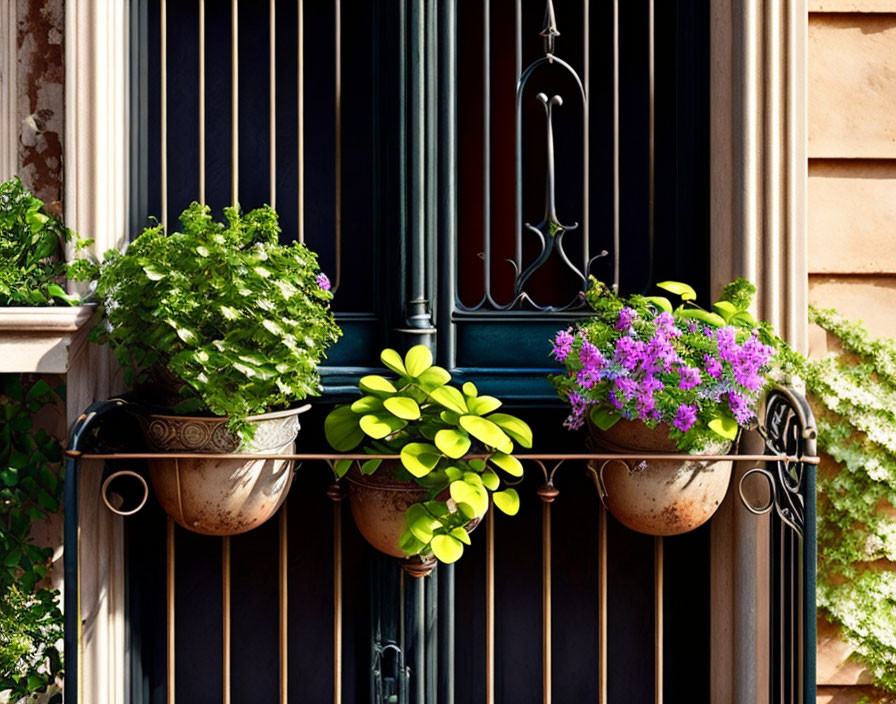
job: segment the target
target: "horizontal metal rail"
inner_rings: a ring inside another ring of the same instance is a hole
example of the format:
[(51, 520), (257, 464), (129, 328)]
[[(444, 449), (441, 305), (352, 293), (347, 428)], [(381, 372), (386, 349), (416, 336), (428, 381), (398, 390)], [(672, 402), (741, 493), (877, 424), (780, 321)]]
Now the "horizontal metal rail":
[[(518, 460), (551, 461), (594, 461), (628, 459), (632, 460), (733, 461), (762, 462), (776, 461), (817, 465), (821, 462), (819, 456), (797, 456), (782, 454), (696, 454), (674, 453), (513, 453)], [(75, 459), (88, 460), (163, 459), (251, 459), (259, 458), (281, 460), (309, 461), (366, 460), (374, 459), (397, 460), (402, 456), (395, 454), (332, 453), (285, 453), (279, 454), (227, 453), (195, 453), (185, 452), (163, 453), (83, 453), (73, 450), (64, 450), (65, 456)], [(489, 454), (471, 454), (459, 459), (488, 459)]]

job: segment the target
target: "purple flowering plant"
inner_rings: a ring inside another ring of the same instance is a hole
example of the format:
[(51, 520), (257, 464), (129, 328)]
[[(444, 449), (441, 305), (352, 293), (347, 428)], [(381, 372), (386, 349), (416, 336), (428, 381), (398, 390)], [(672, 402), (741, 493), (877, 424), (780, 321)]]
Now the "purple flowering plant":
[(571, 411), (564, 425), (574, 430), (583, 426), (587, 418), (604, 431), (621, 419), (638, 420), (652, 428), (661, 423), (670, 426), (670, 435), (681, 451), (699, 451), (722, 440), (735, 440), (740, 428), (749, 427), (755, 420), (760, 398), (782, 343), (767, 323), (756, 321), (747, 310), (757, 289), (742, 277), (729, 284), (710, 312), (697, 305), (694, 288), (679, 282), (663, 282), (657, 286), (682, 298), (677, 308), (665, 296), (617, 296), (605, 284), (594, 279), (586, 297), (595, 315), (571, 327), (559, 331), (552, 341), (552, 357), (565, 365), (565, 372), (550, 377), (560, 396), (569, 402)]

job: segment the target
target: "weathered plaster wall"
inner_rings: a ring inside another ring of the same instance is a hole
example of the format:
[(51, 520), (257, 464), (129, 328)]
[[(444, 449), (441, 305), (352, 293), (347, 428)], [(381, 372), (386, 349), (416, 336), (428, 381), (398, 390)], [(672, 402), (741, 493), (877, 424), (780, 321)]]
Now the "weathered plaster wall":
[[(896, 0), (811, 0), (809, 20), (809, 187), (809, 268), (810, 300), (817, 305), (835, 308), (850, 318), (862, 320), (876, 336), (896, 337), (896, 130)], [(837, 628), (823, 622), (819, 624), (818, 653), (818, 704), (854, 704), (867, 696), (876, 701), (869, 672), (850, 656), (853, 649), (840, 638)], [(826, 337), (817, 330), (810, 334), (810, 352), (817, 355), (826, 351)]]
[(18, 163), (19, 175), (27, 186), (60, 213), (63, 188), (64, 94), (64, 53), (63, 36), (65, 20), (63, 0), (9, 0), (16, 3)]

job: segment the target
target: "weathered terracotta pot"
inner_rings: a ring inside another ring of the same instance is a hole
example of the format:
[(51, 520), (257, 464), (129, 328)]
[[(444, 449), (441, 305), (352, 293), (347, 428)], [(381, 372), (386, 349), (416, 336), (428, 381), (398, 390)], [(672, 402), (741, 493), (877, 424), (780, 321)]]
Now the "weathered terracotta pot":
[[(638, 532), (660, 536), (682, 534), (695, 529), (710, 519), (726, 496), (732, 470), (732, 461), (706, 461), (628, 460), (628, 466), (616, 461), (604, 462), (599, 474), (606, 507), (621, 523)], [(678, 453), (675, 443), (669, 437), (669, 426), (662, 424), (651, 430), (638, 421), (621, 420), (606, 432), (591, 426), (593, 441), (599, 449), (621, 453)], [(732, 443), (722, 440), (701, 454), (727, 454)]]
[(398, 545), (406, 527), (405, 512), (409, 506), (427, 498), (427, 490), (414, 482), (394, 479), (394, 469), (398, 466), (397, 462), (384, 461), (374, 474), (364, 476), (354, 464), (346, 476), (350, 506), (355, 523), (363, 536), (372, 547), (388, 555), (401, 558), (407, 557)]
[[(236, 535), (257, 527), (274, 515), (286, 497), (293, 478), (292, 461), (275, 459), (172, 459), (152, 459), (149, 464), (151, 482), (161, 506), (177, 523), (191, 531), (207, 535)], [(256, 428), (253, 440), (246, 445), (226, 427), (227, 418), (217, 417), (193, 417), (153, 414), (139, 416), (144, 435), (151, 450), (157, 452), (288, 454), (295, 451), (295, 439), (300, 427), (298, 415), (311, 407), (307, 405), (299, 408), (247, 418)]]

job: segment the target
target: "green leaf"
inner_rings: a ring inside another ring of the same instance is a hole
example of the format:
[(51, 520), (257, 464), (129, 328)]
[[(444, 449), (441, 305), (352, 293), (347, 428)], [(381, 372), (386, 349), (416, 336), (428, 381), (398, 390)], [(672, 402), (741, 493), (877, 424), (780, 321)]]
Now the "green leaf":
[(683, 318), (690, 319), (695, 319), (717, 327), (723, 327), (726, 323), (725, 319), (718, 314), (699, 309), (692, 308), (690, 309), (683, 309), (678, 311), (678, 315)]
[(496, 410), (503, 404), (500, 400), (492, 396), (485, 395), (472, 398), (468, 398), (467, 402), (470, 412), (476, 415), (483, 416)]
[(360, 415), (379, 411), (383, 408), (383, 402), (379, 397), (372, 395), (367, 395), (353, 402), (350, 407), (353, 412)]
[(399, 548), (407, 555), (412, 555), (419, 554), (426, 545), (426, 543), (419, 540), (407, 529), (402, 535), (399, 542)]
[(393, 384), (382, 376), (376, 375), (369, 375), (362, 377), (359, 381), (359, 388), (363, 391), (370, 393), (396, 393), (397, 390)]
[(408, 375), (415, 378), (419, 376), (433, 365), (433, 359), (432, 354), (428, 347), (421, 345), (416, 345), (409, 350), (405, 358), (405, 365)]
[(342, 406), (333, 410), (327, 417), (325, 421), (325, 435), (328, 442), (333, 449), (340, 452), (346, 452), (355, 448), (364, 438), (364, 433), (359, 426), (359, 416), (353, 412), (349, 406)]
[(380, 357), (381, 360), (386, 367), (397, 374), (404, 376), (408, 373), (406, 369), (399, 353), (392, 349), (386, 348), (381, 352)]
[(80, 301), (79, 297), (70, 295), (58, 284), (52, 283), (47, 286), (47, 291), (50, 295), (63, 301), (71, 305), (76, 304)]
[(417, 382), (420, 387), (427, 391), (431, 390), (444, 385), (451, 381), (451, 376), (444, 368), (437, 366), (432, 366), (416, 378)]
[(445, 423), (454, 426), (458, 426), (459, 422), (460, 415), (452, 411), (442, 410), (439, 415), (440, 419)]
[(465, 528), (461, 527), (456, 527), (450, 531), (450, 535), (454, 537), (466, 545), (471, 545), (471, 540)]
[(421, 413), (418, 405), (412, 398), (401, 396), (393, 396), (384, 400), (383, 404), (388, 411), (399, 418), (407, 420), (415, 420), (420, 418)]
[(736, 306), (730, 302), (724, 300), (713, 303), (713, 307), (716, 312), (723, 317), (727, 323), (733, 315), (739, 311)]
[(441, 386), (429, 392), (430, 397), (438, 404), (449, 410), (462, 415), (468, 413), (468, 409), (464, 397), (458, 389), (448, 386)]
[(723, 438), (733, 441), (736, 437), (738, 432), (738, 424), (733, 418), (725, 416), (713, 419), (709, 422), (708, 427)]
[(342, 478), (349, 470), (353, 461), (349, 459), (341, 459), (335, 461), (333, 466), (335, 474), (338, 478)]
[(456, 538), (450, 535), (437, 535), (432, 539), (431, 546), (433, 553), (437, 559), (446, 564), (450, 564), (457, 561), (463, 555), (463, 544)]
[(452, 482), (449, 487), (449, 492), (453, 501), (461, 508), (465, 505), (470, 508), (466, 513), (472, 512), (471, 517), (480, 517), (484, 515), (488, 508), (488, 496), (486, 490), (482, 487), (475, 486), (464, 480)]
[(511, 487), (502, 491), (494, 493), (492, 498), (495, 506), (506, 514), (512, 516), (518, 513), (520, 506), (520, 501), (519, 496), (516, 490)]
[(696, 300), (697, 296), (696, 291), (689, 285), (681, 282), (665, 281), (657, 284), (657, 287), (680, 296), (685, 301)]
[(409, 506), (405, 513), (406, 523), (410, 532), (419, 540), (424, 543), (428, 543), (433, 537), (433, 532), (440, 524), (420, 503)]
[(751, 327), (756, 325), (756, 321), (748, 311), (744, 310), (738, 312), (730, 318), (728, 322), (733, 325), (736, 325), (740, 327)]
[(461, 427), (487, 446), (495, 448), (500, 451), (505, 453), (509, 453), (513, 451), (513, 443), (510, 437), (495, 423), (490, 420), (478, 416), (470, 415), (462, 415), (459, 420)]
[(521, 462), (515, 457), (506, 453), (495, 452), (489, 459), (493, 463), (512, 476), (519, 477), (523, 475), (524, 470)]
[(381, 413), (377, 414), (368, 414), (361, 417), (359, 424), (362, 431), (367, 435), (375, 439), (382, 439), (404, 428), (407, 424), (406, 420), (390, 415)]
[(446, 476), (449, 481), (456, 481), (462, 479), (463, 475), (463, 471), (457, 467), (453, 466), (445, 468), (445, 472)]
[(457, 459), (463, 457), (469, 449), (471, 444), (469, 437), (465, 432), (453, 429), (442, 429), (436, 433), (434, 441), (439, 450), (450, 458)]
[(468, 465), (474, 470), (478, 472), (484, 471), (486, 467), (486, 463), (484, 459), (480, 458), (476, 458), (469, 460)]
[(165, 274), (157, 269), (156, 267), (150, 264), (143, 267), (143, 270), (148, 279), (152, 281), (158, 281), (164, 278)]
[(361, 465), (360, 470), (363, 475), (371, 475), (378, 469), (381, 464), (383, 460), (381, 459), (371, 459), (367, 460)]
[(645, 297), (645, 300), (665, 312), (672, 313), (673, 307), (668, 298), (660, 296), (652, 296), (648, 297)]
[(441, 459), (441, 454), (436, 446), (426, 443), (409, 443), (402, 448), (400, 455), (403, 466), (415, 477), (423, 477), (430, 473), (438, 464)]
[(491, 491), (497, 490), (500, 485), (500, 479), (497, 474), (492, 469), (487, 469), (480, 475), (484, 486)]
[(474, 398), (478, 395), (478, 391), (476, 386), (471, 382), (465, 382), (462, 387), (463, 394), (469, 398), (470, 397)]
[(505, 413), (494, 413), (488, 416), (488, 420), (496, 424), (515, 441), (525, 448), (532, 448), (533, 442), (533, 434), (531, 429), (527, 423), (516, 417)]
[(599, 429), (606, 431), (615, 425), (622, 418), (615, 409), (609, 408), (602, 406), (593, 406), (589, 413), (591, 420)]

